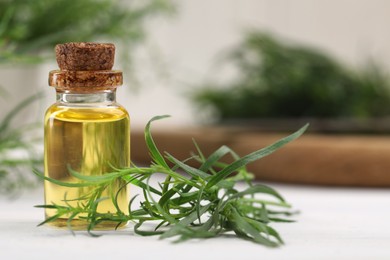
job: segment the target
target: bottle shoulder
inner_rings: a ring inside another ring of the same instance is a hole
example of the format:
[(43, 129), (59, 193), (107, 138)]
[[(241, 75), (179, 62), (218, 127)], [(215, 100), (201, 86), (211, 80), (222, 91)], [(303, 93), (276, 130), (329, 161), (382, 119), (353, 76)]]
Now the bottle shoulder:
[(55, 103), (47, 109), (45, 116), (45, 121), (54, 118), (61, 120), (68, 121), (111, 121), (123, 119), (129, 119), (129, 115), (126, 109), (122, 106), (116, 103), (112, 105), (108, 106), (85, 107), (69, 106), (65, 106), (58, 103)]

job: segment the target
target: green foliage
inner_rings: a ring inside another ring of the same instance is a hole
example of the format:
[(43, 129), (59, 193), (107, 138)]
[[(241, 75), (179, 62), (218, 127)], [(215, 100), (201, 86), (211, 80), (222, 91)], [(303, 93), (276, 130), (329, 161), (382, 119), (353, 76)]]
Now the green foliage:
[[(41, 223), (41, 225), (55, 220), (59, 218), (68, 218), (68, 224), (71, 229), (71, 220), (77, 218), (86, 220), (89, 225), (87, 230), (93, 235), (92, 230), (102, 221), (109, 221), (119, 224), (129, 221), (134, 222), (134, 233), (144, 236), (158, 235), (162, 238), (169, 238), (176, 237), (180, 241), (197, 238), (209, 238), (218, 236), (228, 233), (233, 233), (238, 237), (271, 247), (279, 246), (284, 242), (275, 229), (269, 225), (273, 222), (290, 222), (290, 218), (284, 218), (292, 214), (287, 210), (276, 211), (274, 207), (290, 208), (290, 206), (278, 192), (264, 184), (252, 184), (253, 175), (246, 170), (245, 165), (270, 154), (289, 142), (297, 138), (306, 130), (307, 125), (295, 133), (268, 146), (245, 156), (241, 158), (226, 146), (222, 146), (208, 157), (204, 156), (196, 143), (197, 154), (187, 160), (194, 159), (200, 163), (200, 168), (195, 168), (167, 153), (163, 156), (156, 146), (150, 131), (151, 122), (167, 117), (159, 116), (152, 119), (145, 128), (145, 140), (153, 161), (150, 167), (134, 167), (123, 169), (117, 169), (113, 172), (98, 176), (87, 176), (70, 170), (71, 175), (80, 181), (70, 183), (45, 177), (36, 170), (36, 174), (50, 182), (71, 188), (90, 186), (96, 188), (87, 196), (79, 199), (78, 206), (42, 205), (36, 207), (55, 209), (57, 214)], [(111, 199), (117, 206), (115, 194), (112, 198), (100, 198), (101, 192), (119, 179), (124, 179), (127, 183), (140, 187), (142, 191), (143, 198), (139, 200), (139, 208), (133, 209), (133, 205), (138, 197), (134, 195), (129, 204), (129, 214), (125, 214), (117, 207), (117, 213), (101, 213), (97, 212), (97, 206), (102, 200)], [(154, 175), (165, 176), (164, 181), (155, 185), (150, 184)], [(233, 157), (234, 161), (229, 164), (220, 161), (229, 154)], [(245, 181), (246, 187), (240, 192), (237, 188), (237, 184)], [(146, 223), (154, 224), (153, 230)]]
[(38, 128), (36, 124), (25, 124), (17, 127), (12, 124), (21, 112), (28, 107), (34, 102), (42, 96), (40, 94), (36, 94), (22, 101), (16, 106), (4, 117), (0, 120), (0, 194), (5, 194), (10, 195), (20, 191), (21, 188), (32, 187), (37, 183), (37, 179), (33, 179), (34, 176), (27, 174), (32, 168), (37, 167), (42, 163), (42, 155), (36, 151), (34, 144), (38, 141), (27, 137), (32, 134), (34, 130)]
[(200, 108), (211, 105), (219, 114), (221, 119), (240, 118), (274, 118), (307, 117), (334, 118), (339, 117), (356, 117), (361, 118), (386, 116), (390, 115), (390, 82), (386, 74), (374, 63), (359, 71), (351, 71), (330, 57), (319, 51), (303, 46), (294, 46), (285, 44), (267, 34), (251, 30), (246, 36), (242, 44), (230, 52), (227, 59), (238, 71), (238, 78), (234, 81), (225, 84), (207, 83), (198, 91), (194, 95), (194, 100)]
[(173, 7), (169, 0), (153, 0), (133, 1), (131, 8), (126, 8), (120, 0), (79, 0), (75, 1), (63, 0), (0, 0), (0, 62), (33, 62), (42, 59), (41, 51), (51, 50), (55, 44), (66, 42), (89, 41), (103, 39), (117, 40), (124, 43), (124, 47), (130, 56), (130, 50), (144, 38), (145, 34), (144, 22), (151, 16), (158, 14), (171, 12)]

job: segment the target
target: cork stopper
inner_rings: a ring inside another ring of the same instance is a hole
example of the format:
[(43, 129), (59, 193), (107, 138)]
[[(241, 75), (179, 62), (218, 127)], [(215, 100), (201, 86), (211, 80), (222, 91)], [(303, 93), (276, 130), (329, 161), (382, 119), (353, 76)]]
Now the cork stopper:
[(56, 45), (55, 50), (57, 62), (60, 69), (49, 72), (49, 85), (61, 90), (67, 90), (86, 91), (110, 89), (122, 85), (123, 78), (121, 71), (111, 70), (114, 64), (115, 52), (115, 45), (110, 43), (71, 42), (71, 43), (60, 44)]
[(70, 43), (60, 44), (56, 45), (55, 49), (57, 61), (58, 65), (61, 70), (80, 71), (111, 70), (114, 64), (115, 48), (114, 44), (108, 43), (94, 43), (82, 42), (76, 43), (72, 42)]

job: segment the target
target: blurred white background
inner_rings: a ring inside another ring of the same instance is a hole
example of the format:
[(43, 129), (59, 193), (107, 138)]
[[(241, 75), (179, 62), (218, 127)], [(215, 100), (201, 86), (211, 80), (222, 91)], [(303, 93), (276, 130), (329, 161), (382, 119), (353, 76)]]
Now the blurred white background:
[[(383, 0), (212, 0), (180, 0), (178, 4), (178, 10), (175, 16), (154, 19), (148, 26), (148, 41), (136, 52), (137, 62), (136, 72), (142, 86), (136, 90), (130, 87), (128, 81), (118, 90), (118, 99), (128, 110), (132, 118), (133, 128), (142, 128), (147, 120), (158, 114), (169, 114), (174, 117), (159, 124), (166, 127), (198, 124), (203, 118), (197, 116), (197, 112), (193, 107), (185, 95), (196, 84), (211, 76), (216, 59), (221, 52), (232, 47), (239, 42), (245, 29), (256, 28), (271, 32), (285, 39), (314, 46), (324, 50), (344, 62), (353, 66), (357, 66), (370, 59), (374, 59), (388, 68), (390, 64), (390, 35), (388, 28), (390, 21), (390, 1)], [(47, 94), (46, 99), (41, 105), (40, 111), (49, 106), (55, 99), (54, 89), (47, 87), (47, 76), (49, 71), (58, 67), (54, 62), (41, 65), (8, 67), (3, 64), (0, 68), (0, 85), (6, 87), (10, 95), (6, 100), (1, 100), (0, 107), (2, 111), (7, 110), (10, 102), (15, 103), (34, 92), (44, 89)], [(169, 76), (161, 77), (156, 75), (156, 66)], [(217, 77), (229, 77), (228, 72)], [(115, 68), (122, 69), (118, 63)], [(38, 118), (43, 112), (38, 112)]]

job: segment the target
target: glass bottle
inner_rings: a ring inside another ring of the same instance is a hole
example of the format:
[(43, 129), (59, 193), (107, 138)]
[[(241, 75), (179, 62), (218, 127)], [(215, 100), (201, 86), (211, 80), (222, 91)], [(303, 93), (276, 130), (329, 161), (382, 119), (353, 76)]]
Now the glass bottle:
[[(44, 166), (45, 176), (65, 182), (78, 182), (79, 180), (72, 176), (69, 171), (71, 169), (85, 175), (100, 175), (113, 171), (113, 168), (130, 167), (130, 127), (129, 116), (126, 110), (116, 102), (116, 88), (122, 84), (122, 72), (111, 70), (113, 62), (115, 47), (111, 44), (79, 43), (69, 43), (56, 46), (57, 61), (61, 69), (49, 72), (49, 85), (55, 87), (57, 100), (47, 111), (45, 117), (45, 141)], [(95, 187), (64, 187), (45, 181), (45, 203), (66, 206), (68, 202), (72, 207), (84, 201), (76, 200), (86, 195)], [(118, 180), (103, 192), (102, 197), (109, 197), (116, 194), (119, 208), (122, 212), (127, 213), (129, 198), (126, 183)], [(98, 207), (98, 213), (116, 212), (117, 210), (110, 199), (99, 202)], [(85, 229), (88, 223), (80, 218), (76, 218), (71, 221), (72, 229)], [(66, 227), (69, 216), (65, 216), (51, 223), (51, 225), (59, 227)], [(117, 223), (103, 222), (96, 228), (101, 229), (114, 229)], [(45, 213), (46, 219), (56, 214), (56, 210), (46, 209)]]

